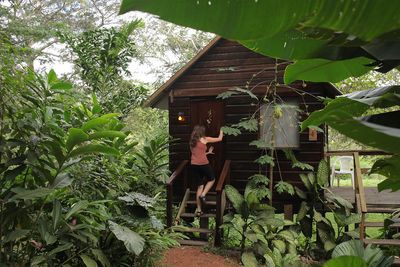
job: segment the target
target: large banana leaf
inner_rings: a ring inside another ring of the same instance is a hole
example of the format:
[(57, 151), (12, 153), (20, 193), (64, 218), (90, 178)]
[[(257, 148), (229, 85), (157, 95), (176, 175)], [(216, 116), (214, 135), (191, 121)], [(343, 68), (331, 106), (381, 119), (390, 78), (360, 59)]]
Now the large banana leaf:
[(158, 15), (162, 19), (178, 24), (218, 34), (227, 38), (239, 40), (249, 40), (270, 37), (293, 28), (319, 28), (347, 34), (369, 42), (385, 33), (389, 33), (399, 28), (398, 11), (400, 7), (400, 2), (396, 1), (375, 0), (365, 1), (343, 1), (305, 0), (301, 1), (293, 0), (280, 1), (270, 0), (257, 1), (203, 0), (166, 0), (123, 0), (120, 9), (121, 14), (134, 10), (142, 11)]
[(393, 153), (400, 153), (400, 120), (397, 119), (400, 115), (399, 111), (388, 112), (364, 117), (359, 117), (367, 111), (373, 112), (375, 108), (385, 108), (400, 104), (400, 86), (388, 86), (360, 92), (356, 92), (333, 100), (323, 109), (313, 113), (303, 122), (301, 126), (303, 130), (310, 126), (317, 126), (326, 123), (340, 132), (353, 139), (369, 146), (378, 148)]
[[(136, 10), (147, 12), (157, 15), (162, 19), (178, 24), (218, 34), (226, 38), (236, 40), (254, 51), (269, 56), (290, 60), (311, 59), (305, 63), (301, 61), (290, 69), (295, 73), (301, 72), (303, 64), (310, 64), (314, 66), (312, 72), (306, 77), (294, 77), (289, 80), (298, 80), (321, 81), (321, 75), (311, 75), (315, 71), (327, 74), (324, 81), (336, 81), (353, 75), (353, 71), (347, 71), (339, 75), (337, 71), (360, 69), (368, 71), (363, 62), (354, 62), (346, 60), (361, 57), (367, 57), (372, 61), (379, 60), (379, 70), (385, 72), (399, 65), (400, 53), (398, 48), (400, 45), (398, 32), (400, 27), (397, 11), (400, 7), (400, 1), (371, 0), (367, 1), (320, 1), (306, 0), (300, 1), (292, 0), (282, 1), (266, 0), (262, 1), (196, 0), (172, 0), (168, 1), (160, 0), (147, 1), (141, 0), (123, 0), (121, 6), (120, 13)], [(334, 61), (340, 60), (340, 64), (329, 64), (319, 68), (318, 64), (323, 59)]]

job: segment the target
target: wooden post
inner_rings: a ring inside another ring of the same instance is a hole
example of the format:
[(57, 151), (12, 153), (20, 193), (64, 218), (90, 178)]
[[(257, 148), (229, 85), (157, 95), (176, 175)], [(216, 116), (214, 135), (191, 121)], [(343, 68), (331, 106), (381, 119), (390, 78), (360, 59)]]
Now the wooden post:
[[(270, 181), (269, 185), (269, 189), (271, 193), (271, 195), (269, 203), (272, 207), (273, 199), (273, 181), (274, 183), (273, 176), (273, 167), (272, 163), (268, 166), (270, 167), (269, 170), (269, 179)], [(274, 157), (274, 151), (273, 147), (270, 151), (270, 155), (273, 159)]]
[(167, 221), (167, 227), (171, 227), (172, 226), (173, 214), (172, 216), (173, 202), (173, 193), (172, 184), (167, 184), (167, 205), (166, 209)]
[(284, 219), (289, 220), (293, 220), (293, 205), (291, 204), (285, 204), (284, 207)]

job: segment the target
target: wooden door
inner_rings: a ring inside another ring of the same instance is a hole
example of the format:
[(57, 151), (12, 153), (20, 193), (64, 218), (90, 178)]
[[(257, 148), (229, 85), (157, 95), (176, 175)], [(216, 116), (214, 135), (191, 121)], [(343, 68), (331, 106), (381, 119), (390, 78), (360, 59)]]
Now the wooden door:
[[(224, 125), (224, 104), (222, 101), (218, 101), (214, 99), (208, 100), (191, 100), (191, 132), (195, 125), (201, 125), (205, 126), (206, 130), (206, 136), (214, 137), (218, 137), (220, 128)], [(212, 167), (215, 172), (216, 176), (218, 177), (222, 168), (225, 159), (224, 150), (224, 141), (207, 145), (208, 147), (213, 146), (214, 148), (214, 155), (208, 155), (208, 158)]]

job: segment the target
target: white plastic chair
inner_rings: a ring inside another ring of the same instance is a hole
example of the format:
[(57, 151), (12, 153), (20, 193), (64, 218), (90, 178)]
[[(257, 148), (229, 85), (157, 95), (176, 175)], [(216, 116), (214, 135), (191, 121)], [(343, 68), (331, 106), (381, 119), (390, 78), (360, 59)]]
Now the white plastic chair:
[[(352, 156), (340, 156), (340, 158), (339, 156), (333, 165), (332, 163), (331, 182), (331, 186), (333, 186), (336, 174), (350, 174), (351, 176), (353, 189), (355, 188), (354, 175), (354, 161)], [(335, 167), (337, 161), (339, 161), (340, 170), (336, 170)], [(338, 177), (337, 176), (338, 185), (339, 187), (339, 182), (340, 178)]]

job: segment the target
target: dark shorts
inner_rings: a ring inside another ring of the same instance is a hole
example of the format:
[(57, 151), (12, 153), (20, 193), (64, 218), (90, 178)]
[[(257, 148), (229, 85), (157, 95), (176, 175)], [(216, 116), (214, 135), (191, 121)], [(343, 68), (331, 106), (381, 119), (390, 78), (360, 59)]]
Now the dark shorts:
[(192, 184), (196, 186), (199, 186), (204, 184), (209, 181), (215, 180), (215, 176), (214, 172), (209, 164), (205, 164), (207, 165), (191, 165), (191, 176)]

